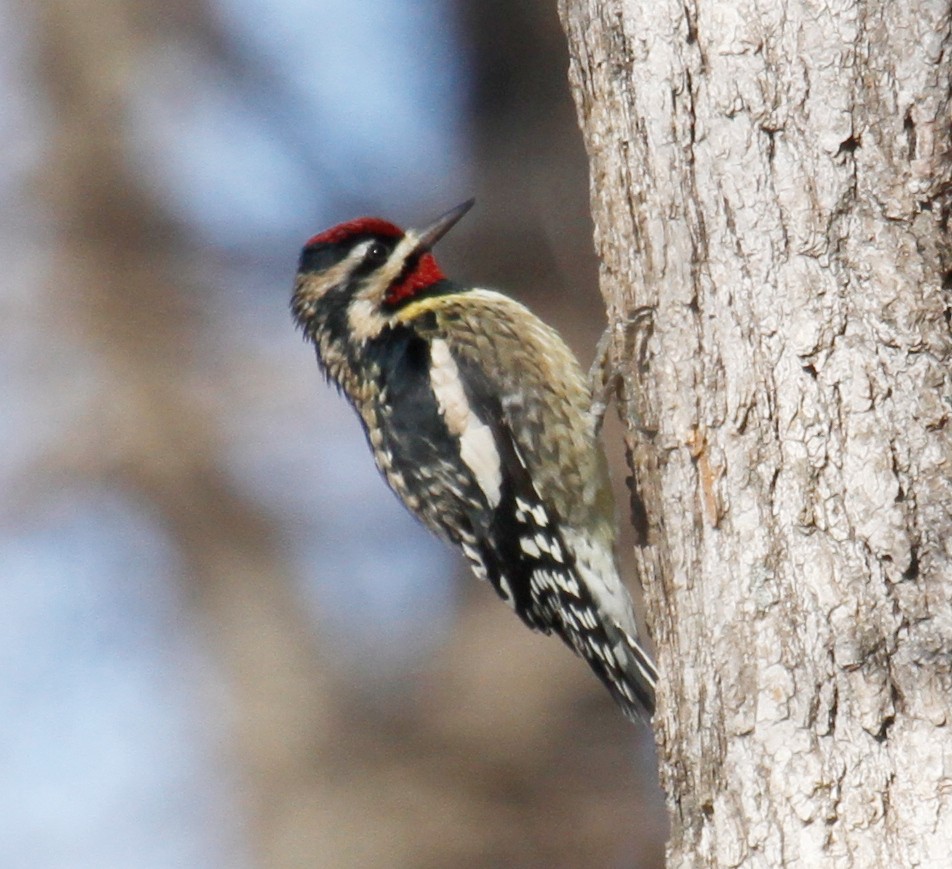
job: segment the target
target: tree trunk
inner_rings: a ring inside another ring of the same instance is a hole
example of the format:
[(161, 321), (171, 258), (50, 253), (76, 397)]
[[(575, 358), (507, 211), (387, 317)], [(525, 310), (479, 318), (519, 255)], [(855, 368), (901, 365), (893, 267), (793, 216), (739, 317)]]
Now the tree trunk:
[(614, 324), (646, 311), (644, 342), (616, 342), (635, 493), (646, 506), (647, 522), (638, 557), (663, 679), (655, 723), (672, 826), (669, 866), (952, 866), (952, 341), (950, 337), (950, 86), (952, 63), (949, 4), (943, 0), (746, 3), (741, 0), (559, 0), (572, 56), (570, 75), (591, 165), (592, 202), (603, 292)]

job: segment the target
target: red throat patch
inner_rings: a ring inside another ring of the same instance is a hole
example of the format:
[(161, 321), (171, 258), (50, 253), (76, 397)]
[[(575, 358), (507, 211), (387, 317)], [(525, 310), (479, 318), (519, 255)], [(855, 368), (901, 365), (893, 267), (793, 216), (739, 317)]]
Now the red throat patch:
[(390, 287), (384, 299), (385, 305), (396, 306), (406, 302), (445, 278), (432, 253), (427, 252), (422, 254), (413, 270), (401, 281)]

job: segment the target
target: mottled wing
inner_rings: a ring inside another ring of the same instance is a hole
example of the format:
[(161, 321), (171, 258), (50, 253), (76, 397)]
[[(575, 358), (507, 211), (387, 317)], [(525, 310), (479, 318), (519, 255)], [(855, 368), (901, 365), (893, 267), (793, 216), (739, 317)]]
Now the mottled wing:
[[(497, 498), (484, 523), (474, 526), (475, 547), (464, 547), (477, 572), (485, 577), (529, 626), (546, 633), (554, 632), (585, 659), (631, 718), (653, 710), (657, 673), (650, 659), (626, 627), (607, 617), (601, 600), (594, 595), (592, 583), (584, 580), (581, 567), (570, 543), (561, 515), (538, 492), (525, 455), (526, 445), (519, 443), (516, 433), (521, 428), (503, 407), (491, 376), (474, 359), (456, 360), (473, 415), (491, 430), (501, 479)], [(613, 564), (605, 566), (610, 574), (593, 578), (594, 583), (617, 582)]]
[[(556, 633), (590, 665), (630, 717), (653, 708), (654, 667), (636, 641), (630, 600), (618, 577), (612, 547), (614, 536), (612, 505), (598, 502), (606, 497), (607, 479), (588, 416), (586, 384), (574, 358), (555, 333), (510, 300), (486, 293), (487, 301), (495, 307), (475, 323), (466, 321), (472, 309), (437, 299), (417, 305), (405, 350), (395, 354), (393, 342), (402, 335), (400, 326), (387, 338), (389, 351), (381, 356), (386, 394), (376, 423), (386, 441), (376, 453), (390, 484), (429, 526), (461, 547), (479, 576), (488, 580), (528, 626), (545, 633)], [(493, 327), (491, 339), (478, 331), (483, 322)], [(521, 333), (519, 322), (533, 333)]]

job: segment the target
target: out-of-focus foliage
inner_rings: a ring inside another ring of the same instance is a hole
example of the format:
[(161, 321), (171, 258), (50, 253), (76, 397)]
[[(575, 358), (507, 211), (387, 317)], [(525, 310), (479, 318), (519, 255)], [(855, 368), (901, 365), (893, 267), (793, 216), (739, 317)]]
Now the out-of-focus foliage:
[(583, 356), (600, 331), (584, 163), (565, 80), (562, 37), (551, 5), (247, 0), (0, 1), (0, 166), (2, 283), (0, 293), (0, 745), (0, 865), (22, 867), (385, 866), (658, 864), (661, 821), (646, 734), (632, 730), (582, 666), (557, 643), (531, 635), (400, 509), (377, 478), (351, 411), (320, 382), (312, 355), (293, 332), (286, 305), (299, 244), (325, 225), (366, 212), (421, 223), (471, 193), (480, 206), (440, 248), (445, 267), (469, 279), (511, 288), (564, 330)]

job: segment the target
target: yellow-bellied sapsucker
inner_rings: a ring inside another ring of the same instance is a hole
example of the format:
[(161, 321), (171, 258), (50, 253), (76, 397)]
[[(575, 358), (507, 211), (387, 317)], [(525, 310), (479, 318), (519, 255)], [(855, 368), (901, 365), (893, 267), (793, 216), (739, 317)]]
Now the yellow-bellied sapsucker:
[(315, 346), (321, 370), (344, 393), (361, 417), (378, 469), (407, 507), (438, 535), (461, 548), (478, 577), (486, 579), (530, 628), (557, 635), (590, 664), (629, 718), (653, 713), (656, 669), (638, 642), (631, 600), (620, 579), (615, 558), (615, 510), (603, 452), (598, 441), (588, 385), (575, 358), (559, 336), (523, 306), (495, 291), (460, 285), (445, 279), (430, 250), (473, 204), (470, 199), (421, 231), (405, 231), (381, 219), (365, 218), (345, 223), (310, 238), (302, 252), (291, 305), (296, 322)]

